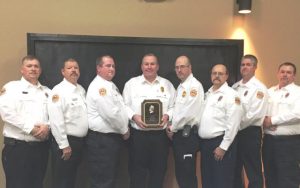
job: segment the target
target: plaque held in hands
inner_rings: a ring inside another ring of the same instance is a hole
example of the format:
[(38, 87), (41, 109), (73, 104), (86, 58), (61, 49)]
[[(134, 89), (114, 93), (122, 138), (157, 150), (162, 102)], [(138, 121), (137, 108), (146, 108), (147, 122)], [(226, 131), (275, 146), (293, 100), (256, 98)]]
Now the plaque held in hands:
[(161, 118), (162, 120), (162, 103), (161, 101), (156, 99), (157, 100), (144, 100), (141, 105), (142, 117), (143, 122), (147, 125), (147, 128), (160, 128), (160, 124), (162, 123)]

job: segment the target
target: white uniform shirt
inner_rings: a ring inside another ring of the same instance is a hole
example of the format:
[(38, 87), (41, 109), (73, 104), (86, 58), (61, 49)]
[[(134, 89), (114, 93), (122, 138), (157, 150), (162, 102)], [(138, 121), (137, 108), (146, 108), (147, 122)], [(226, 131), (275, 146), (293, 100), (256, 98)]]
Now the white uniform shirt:
[(242, 113), (242, 108), (240, 104), (240, 100), (236, 91), (229, 87), (226, 81), (218, 90), (214, 91), (210, 88), (206, 94), (201, 117), (199, 129), (198, 133), (201, 138), (205, 139), (209, 139), (224, 135), (223, 139), (219, 147), (225, 150), (227, 150), (233, 141), (237, 133), (241, 119)]
[[(170, 81), (159, 76), (157, 76), (155, 80), (151, 83), (146, 80), (143, 75), (132, 78), (126, 83), (123, 92), (123, 97), (127, 108), (127, 112), (128, 116), (131, 121), (130, 122), (133, 128), (141, 130), (141, 128), (137, 126), (135, 122), (131, 118), (136, 114), (141, 115), (141, 106), (142, 102), (146, 99), (159, 99), (162, 103), (162, 108), (163, 114), (169, 115), (169, 119), (173, 118), (172, 117), (172, 112), (174, 105), (175, 95), (175, 91), (174, 87)], [(164, 128), (168, 125), (166, 125), (162, 128)]]
[(241, 100), (241, 102), (243, 109), (243, 114), (240, 126), (240, 130), (244, 129), (250, 126), (262, 126), (263, 121), (267, 110), (267, 90), (266, 86), (253, 76), (248, 82), (244, 84), (241, 80), (233, 85), (232, 88), (236, 90), (238, 93)]
[(99, 132), (104, 133), (114, 133), (125, 134), (128, 130), (128, 119), (124, 102), (122, 97), (118, 89), (112, 81), (108, 81), (97, 75), (91, 83), (88, 88), (86, 102), (87, 100), (88, 115), (89, 129)]
[(33, 85), (27, 81), (23, 77), (18, 81), (12, 81), (6, 84), (1, 91), (0, 102), (0, 112), (3, 122), (4, 120), (3, 136), (13, 138), (20, 140), (27, 141), (41, 141), (31, 135), (30, 133), (36, 124), (40, 124), (41, 123), (49, 125), (48, 115), (47, 108), (47, 99), (50, 94), (50, 91), (47, 87), (43, 86), (39, 83), (37, 85)]
[(188, 124), (189, 125), (198, 125), (199, 123), (201, 106), (203, 102), (204, 98), (204, 91), (201, 83), (194, 77), (193, 78), (193, 74), (190, 74), (185, 81), (178, 86), (177, 91), (175, 105), (173, 113), (172, 124), (171, 131), (176, 132), (179, 130), (183, 129), (184, 125)]
[(71, 83), (64, 78), (62, 82), (61, 82), (53, 88), (51, 97), (49, 97), (48, 108), (51, 130), (54, 137), (60, 149), (65, 148), (69, 146), (67, 135), (82, 137), (86, 136), (88, 129), (87, 110), (85, 100), (85, 90), (81, 85), (77, 84), (76, 86)]
[(280, 90), (278, 86), (271, 87), (268, 91), (269, 95), (269, 103), (267, 115), (270, 115), (272, 124), (278, 126), (275, 132), (267, 129), (263, 129), (266, 134), (277, 135), (300, 135), (300, 87), (292, 83), (282, 88)]

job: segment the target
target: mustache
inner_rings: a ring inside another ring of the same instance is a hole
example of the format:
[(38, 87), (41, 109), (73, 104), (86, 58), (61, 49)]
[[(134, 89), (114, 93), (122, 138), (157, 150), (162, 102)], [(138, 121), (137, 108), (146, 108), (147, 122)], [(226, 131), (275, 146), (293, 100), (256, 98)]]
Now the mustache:
[(79, 75), (75, 72), (72, 72), (71, 75), (73, 75), (77, 76)]
[(216, 78), (212, 80), (214, 81), (216, 80), (221, 81), (220, 78), (216, 77)]

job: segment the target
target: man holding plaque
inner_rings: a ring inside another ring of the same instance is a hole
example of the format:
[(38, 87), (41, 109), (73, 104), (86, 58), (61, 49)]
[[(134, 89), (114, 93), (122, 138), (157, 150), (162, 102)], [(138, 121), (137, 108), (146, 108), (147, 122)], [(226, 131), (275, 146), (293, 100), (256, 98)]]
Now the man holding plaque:
[(169, 137), (173, 142), (173, 148), (175, 163), (175, 170), (176, 178), (180, 188), (197, 188), (198, 186), (196, 172), (196, 154), (199, 149), (199, 138), (197, 133), (199, 120), (199, 114), (204, 97), (204, 93), (202, 85), (192, 74), (192, 66), (188, 57), (184, 56), (181, 56), (176, 59), (175, 68), (176, 73), (181, 82), (177, 89), (176, 101), (173, 113), (172, 124), (168, 126), (167, 131)]
[(116, 176), (122, 141), (122, 136), (125, 141), (129, 136), (128, 121), (125, 104), (121, 95), (115, 84), (111, 81), (115, 75), (115, 64), (113, 58), (110, 56), (107, 55), (97, 58), (96, 63), (97, 74), (96, 76), (89, 86), (86, 99), (87, 103), (88, 117), (89, 129), (87, 138), (88, 156), (88, 166), (91, 179), (90, 183), (92, 188), (114, 188), (116, 180)]
[(164, 177), (166, 172), (169, 142), (165, 131), (169, 118), (171, 118), (175, 95), (175, 90), (171, 82), (157, 75), (159, 68), (157, 57), (153, 54), (146, 54), (143, 58), (141, 66), (143, 74), (137, 77), (130, 79), (125, 85), (123, 93), (124, 100), (127, 107), (128, 116), (132, 127), (129, 148), (129, 162), (130, 188), (162, 188)]

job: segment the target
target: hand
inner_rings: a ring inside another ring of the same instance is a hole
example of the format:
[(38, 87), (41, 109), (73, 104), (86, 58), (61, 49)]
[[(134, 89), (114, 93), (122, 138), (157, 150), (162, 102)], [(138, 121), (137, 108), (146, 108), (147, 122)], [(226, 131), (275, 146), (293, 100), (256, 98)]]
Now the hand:
[(164, 125), (166, 125), (168, 123), (169, 117), (167, 114), (164, 114), (162, 117), (161, 121), (163, 122), (160, 124), (160, 127), (164, 127)]
[(125, 140), (129, 139), (130, 135), (130, 129), (128, 129), (128, 131), (124, 134), (122, 136), (123, 140)]
[(63, 149), (62, 150), (63, 153), (61, 158), (64, 160), (69, 160), (71, 156), (72, 152), (72, 150), (70, 146), (67, 147)]
[(216, 161), (221, 161), (223, 158), (226, 152), (226, 151), (219, 147), (218, 147), (214, 150), (213, 154), (214, 152), (214, 157)]
[(271, 119), (271, 117), (270, 116), (266, 116), (264, 119), (263, 124), (263, 128), (265, 129), (269, 129), (271, 131), (276, 131), (277, 129), (277, 125), (273, 125)]
[(146, 126), (144, 122), (142, 121), (141, 116), (142, 115), (139, 115), (135, 114), (132, 118), (132, 119), (139, 127), (143, 129), (147, 127)]
[(277, 125), (273, 125), (268, 129), (271, 131), (276, 131), (277, 129)]
[(272, 126), (271, 117), (269, 116), (265, 116), (263, 123), (263, 127), (266, 128), (270, 128)]
[(46, 140), (48, 137), (49, 133), (49, 129), (48, 125), (42, 124), (36, 124), (32, 130), (30, 134), (37, 138), (41, 140)]
[(31, 130), (30, 134), (35, 137), (36, 137), (39, 130), (39, 127), (38, 126), (33, 126), (35, 127)]
[(174, 134), (171, 130), (171, 125), (168, 125), (166, 129), (166, 132), (169, 139), (171, 140), (174, 138), (172, 138)]

